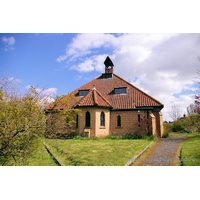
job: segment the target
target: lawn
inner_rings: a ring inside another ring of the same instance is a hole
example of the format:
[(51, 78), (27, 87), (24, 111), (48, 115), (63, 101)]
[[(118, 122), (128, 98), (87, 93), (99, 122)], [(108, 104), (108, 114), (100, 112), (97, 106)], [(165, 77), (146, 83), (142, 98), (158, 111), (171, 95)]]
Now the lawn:
[(93, 139), (85, 140), (80, 140), (72, 139), (66, 140), (44, 139), (43, 140), (53, 154), (61, 161), (63, 165), (68, 166), (122, 166), (130, 159), (136, 155), (146, 147), (152, 140), (138, 139), (139, 140), (113, 139), (101, 139), (91, 140)]
[(27, 160), (27, 163), (26, 161), (25, 165), (30, 166), (59, 166), (52, 155), (48, 153), (48, 152), (44, 146), (42, 142), (38, 143), (38, 148), (33, 152), (32, 153)]
[[(48, 152), (41, 141), (36, 142), (38, 143), (33, 143), (32, 150), (32, 152), (24, 158), (25, 157), (16, 157), (17, 159), (17, 163), (15, 163), (14, 159), (11, 157), (9, 161), (5, 164), (8, 166), (14, 166), (12, 165), (21, 166), (59, 166), (57, 162), (55, 161), (54, 157), (50, 154)], [(0, 160), (0, 167), (4, 162)]]
[(182, 163), (183, 166), (200, 166), (200, 133), (184, 133), (176, 132), (176, 134), (184, 135), (193, 138), (191, 138), (187, 140), (183, 143), (181, 155)]

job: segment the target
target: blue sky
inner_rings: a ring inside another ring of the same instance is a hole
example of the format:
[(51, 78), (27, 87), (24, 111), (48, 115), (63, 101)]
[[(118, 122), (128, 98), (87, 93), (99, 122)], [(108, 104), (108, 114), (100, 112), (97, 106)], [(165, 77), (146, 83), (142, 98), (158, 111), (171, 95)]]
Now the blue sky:
[(163, 112), (165, 120), (170, 121), (168, 114), (171, 103), (179, 103), (183, 113), (187, 113), (185, 109), (189, 104), (193, 102), (193, 95), (198, 91), (198, 85), (194, 83), (197, 76), (197, 71), (200, 67), (200, 63), (198, 59), (200, 55), (200, 34), (141, 34), (137, 33), (131, 34), (112, 34), (106, 33), (76, 34), (70, 33), (58, 34), (42, 33), (44, 34), (32, 33), (34, 34), (26, 33), (0, 33), (0, 64), (1, 74), (6, 73), (9, 77), (13, 76), (15, 81), (17, 78), (21, 88), (25, 91), (30, 85), (34, 86), (38, 86), (38, 90), (46, 86), (46, 94), (67, 94), (98, 76), (104, 71), (104, 60), (108, 54), (114, 63), (114, 72), (160, 101), (165, 105)]
[[(66, 94), (91, 80), (103, 72), (103, 62), (108, 53), (110, 55), (114, 65), (114, 72), (156, 98), (164, 104), (163, 114), (166, 121), (172, 120), (168, 114), (171, 103), (177, 102), (181, 104), (183, 114), (186, 107), (193, 101), (192, 97), (197, 87), (193, 81), (197, 75), (196, 70), (200, 68), (200, 63), (197, 58), (200, 54), (199, 34), (186, 34), (190, 33), (200, 33), (199, 18), (199, 1), (195, 0), (189, 1), (160, 1), (156, 0), (150, 1), (145, 0), (137, 1), (97, 1), (64, 1), (60, 0), (56, 1), (16, 1), (10, 0), (1, 2), (0, 13), (1, 24), (0, 29), (0, 67), (1, 73), (6, 72), (9, 76), (18, 77), (18, 81), (23, 89), (30, 85), (36, 85), (41, 83), (40, 88), (48, 85), (46, 92), (52, 94)], [(33, 173), (26, 174), (26, 168), (19, 172), (12, 175), (20, 174), (20, 178), (28, 177), (25, 187), (35, 181), (29, 182), (30, 178), (34, 180), (38, 173), (40, 177), (46, 173), (45, 181), (53, 171), (45, 169), (41, 175), (41, 169)], [(147, 34), (130, 34), (100, 35), (79, 35), (72, 33), (145, 33)], [(78, 174), (76, 168), (73, 173), (67, 174), (69, 185), (74, 179), (74, 174)], [(88, 169), (86, 185), (91, 183), (91, 168)], [(140, 180), (144, 170), (134, 175), (134, 179)], [(120, 174), (119, 169), (112, 168), (108, 175), (114, 171), (114, 180), (116, 173)], [(7, 174), (11, 173), (10, 169), (2, 173), (7, 181)], [(58, 174), (56, 170), (56, 177), (62, 177), (66, 170)], [(130, 196), (130, 194), (121, 190), (121, 196)], [(164, 173), (164, 180), (170, 177), (168, 173)], [(131, 185), (126, 179), (126, 190)], [(64, 34), (37, 34), (39, 33), (66, 33)], [(105, 171), (101, 175), (107, 175), (108, 169), (104, 167)], [(73, 192), (69, 194), (74, 195), (76, 188), (70, 188)], [(143, 191), (137, 188), (139, 197)], [(155, 178), (158, 171), (157, 167), (153, 175)], [(168, 33), (160, 36), (153, 33)], [(171, 33), (187, 33), (185, 34), (169, 34)], [(181, 170), (177, 169), (175, 176)], [(95, 43), (95, 41), (102, 41), (102, 43)], [(42, 181), (41, 188), (45, 187)], [(35, 33), (33, 34), (20, 34), (22, 33)], [(170, 174), (174, 174), (174, 168)], [(195, 177), (197, 173), (193, 170)], [(114, 181), (112, 185), (117, 186)], [(84, 185), (86, 179), (84, 176)], [(58, 188), (60, 193), (60, 184)], [(193, 196), (197, 194), (192, 192)]]

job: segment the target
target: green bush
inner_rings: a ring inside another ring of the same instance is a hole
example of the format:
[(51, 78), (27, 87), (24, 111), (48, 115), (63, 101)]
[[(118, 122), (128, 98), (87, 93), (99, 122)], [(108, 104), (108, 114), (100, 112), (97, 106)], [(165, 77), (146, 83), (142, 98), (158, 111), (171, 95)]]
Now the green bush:
[(122, 139), (123, 136), (119, 135), (116, 135), (112, 136), (110, 135), (105, 138), (106, 139)]
[[(113, 140), (122, 139), (130, 139), (128, 140), (135, 139), (140, 139), (153, 140), (154, 138), (154, 136), (153, 135), (149, 136), (143, 136), (135, 134), (127, 134), (123, 135), (114, 135), (112, 136), (110, 135), (104, 138), (101, 139), (115, 139)], [(76, 140), (95, 140), (99, 139), (97, 137), (93, 137), (89, 138), (88, 137), (84, 137), (77, 135), (79, 136), (75, 136), (71, 139)]]
[(136, 134), (126, 134), (124, 135), (123, 135), (122, 139), (139, 139), (144, 138), (140, 135)]
[(181, 121), (182, 120), (178, 120), (172, 123), (172, 132), (176, 132), (181, 131), (185, 128), (184, 127)]
[(172, 122), (174, 123), (164, 123), (164, 137), (167, 137), (170, 132), (182, 132), (180, 131), (189, 132), (196, 132), (196, 131), (200, 132), (200, 115), (198, 114), (194, 114), (194, 113), (184, 118), (178, 119), (179, 120)]
[(162, 137), (163, 138), (167, 138), (169, 135), (169, 133), (164, 133)]
[(150, 140), (154, 139), (154, 136), (153, 135), (149, 136), (143, 136), (136, 134), (126, 134), (122, 136), (122, 135), (107, 136), (106, 139), (130, 139), (128, 140), (134, 139), (132, 140), (137, 139), (143, 139)]
[(168, 137), (169, 133), (173, 132), (172, 131), (172, 124), (170, 123), (164, 123), (164, 133), (163, 137)]
[(75, 136), (71, 139), (78, 140), (95, 140), (99, 138), (96, 137), (92, 137), (88, 138), (90, 137), (85, 137), (81, 136), (77, 135), (79, 136)]

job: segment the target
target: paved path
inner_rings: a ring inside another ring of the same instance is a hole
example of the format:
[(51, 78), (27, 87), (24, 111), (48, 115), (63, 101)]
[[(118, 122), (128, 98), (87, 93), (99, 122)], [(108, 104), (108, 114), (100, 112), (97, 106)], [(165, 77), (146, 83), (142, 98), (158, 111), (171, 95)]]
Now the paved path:
[(140, 160), (136, 163), (133, 165), (142, 166), (169, 166), (173, 165), (172, 161), (177, 160), (175, 157), (175, 154), (179, 146), (187, 137), (185, 136), (180, 136), (177, 138), (160, 138), (159, 141), (157, 141), (155, 145), (150, 148), (144, 155), (137, 159)]

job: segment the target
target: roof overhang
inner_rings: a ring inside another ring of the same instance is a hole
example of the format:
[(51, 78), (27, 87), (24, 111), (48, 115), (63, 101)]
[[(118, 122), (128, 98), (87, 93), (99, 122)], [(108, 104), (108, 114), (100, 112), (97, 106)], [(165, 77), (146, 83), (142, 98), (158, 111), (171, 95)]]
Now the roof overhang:
[(112, 108), (111, 111), (121, 111), (136, 110), (153, 110), (157, 108), (157, 109), (161, 109), (165, 106), (163, 104), (162, 106), (148, 107), (138, 107), (126, 109), (124, 108), (120, 109), (116, 108)]
[(123, 109), (114, 109), (114, 108), (110, 110), (113, 111), (122, 111), (135, 110), (152, 110), (155, 108), (151, 107), (135, 107), (137, 108)]
[(78, 106), (72, 107), (74, 108), (87, 107), (98, 107), (109, 108), (113, 108), (110, 106), (104, 106), (94, 105), (80, 106), (76, 105)]

